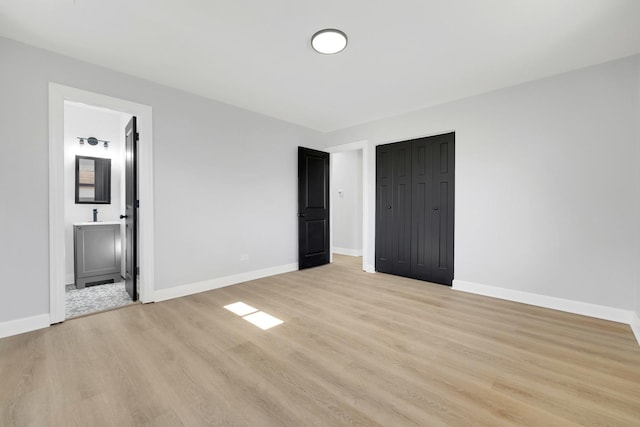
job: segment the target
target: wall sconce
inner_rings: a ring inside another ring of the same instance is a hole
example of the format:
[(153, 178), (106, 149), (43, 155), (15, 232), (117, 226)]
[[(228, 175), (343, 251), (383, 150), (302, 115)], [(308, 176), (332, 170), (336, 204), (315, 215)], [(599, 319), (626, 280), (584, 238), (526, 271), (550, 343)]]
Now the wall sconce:
[(108, 149), (109, 145), (109, 141), (101, 140), (98, 139), (94, 137), (77, 137), (78, 140), (80, 145), (84, 145), (86, 141), (89, 145), (94, 146), (98, 145), (99, 142), (102, 142), (105, 149)]

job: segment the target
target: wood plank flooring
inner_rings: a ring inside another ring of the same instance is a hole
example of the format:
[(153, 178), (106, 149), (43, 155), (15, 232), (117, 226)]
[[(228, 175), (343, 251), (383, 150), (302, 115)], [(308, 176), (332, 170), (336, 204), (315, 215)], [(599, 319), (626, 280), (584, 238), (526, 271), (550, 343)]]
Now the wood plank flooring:
[[(640, 426), (640, 349), (628, 326), (454, 291), (447, 287), (388, 275), (362, 273), (359, 258), (337, 256), (332, 265), (272, 277), (160, 303), (132, 306), (77, 319), (46, 329), (0, 340), (0, 426), (353, 426)], [(239, 300), (285, 321), (265, 332), (222, 307)]]

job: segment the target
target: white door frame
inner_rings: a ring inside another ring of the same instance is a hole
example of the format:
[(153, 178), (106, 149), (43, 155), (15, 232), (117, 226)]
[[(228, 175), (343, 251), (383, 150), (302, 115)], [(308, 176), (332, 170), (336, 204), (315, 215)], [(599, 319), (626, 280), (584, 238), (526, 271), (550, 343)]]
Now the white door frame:
[[(363, 213), (362, 226), (363, 270), (371, 273), (375, 273), (375, 237), (373, 233), (376, 231), (371, 229), (370, 224), (374, 224), (375, 220), (373, 217), (375, 211), (371, 209), (370, 203), (375, 203), (375, 196), (372, 192), (372, 185), (375, 181), (375, 176), (370, 177), (370, 171), (373, 170), (375, 175), (375, 169), (370, 169), (370, 164), (375, 164), (375, 152), (367, 140), (364, 140), (336, 146), (328, 147), (327, 150), (330, 154), (341, 152), (357, 150), (362, 149), (362, 209)], [(333, 209), (332, 192), (330, 192), (330, 248), (332, 251), (333, 245), (333, 222), (332, 217)], [(333, 255), (331, 253), (331, 261)]]
[(49, 82), (49, 271), (50, 293), (50, 324), (58, 323), (65, 320), (65, 223), (64, 200), (64, 101), (76, 102), (114, 110), (134, 115), (138, 118), (138, 129), (140, 136), (138, 147), (138, 180), (140, 205), (138, 214), (139, 222), (139, 262), (140, 272), (138, 285), (140, 301), (144, 303), (154, 302), (154, 241), (153, 160), (152, 107), (109, 96)]

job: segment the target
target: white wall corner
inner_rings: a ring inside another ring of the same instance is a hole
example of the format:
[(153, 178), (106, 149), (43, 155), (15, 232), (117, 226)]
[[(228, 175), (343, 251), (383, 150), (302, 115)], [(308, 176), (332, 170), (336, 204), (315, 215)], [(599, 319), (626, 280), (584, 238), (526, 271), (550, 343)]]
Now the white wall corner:
[(48, 314), (43, 314), (41, 315), (33, 316), (0, 323), (0, 338), (7, 337), (36, 330), (45, 328), (50, 326), (50, 318)]
[(333, 247), (332, 249), (332, 253), (334, 253), (344, 255), (357, 257), (361, 257), (363, 253), (364, 252), (360, 249), (351, 249), (347, 248)]
[(637, 313), (632, 313), (630, 324), (632, 330), (639, 345), (640, 345), (640, 318)]
[(224, 287), (262, 278), (290, 272), (298, 270), (298, 262), (289, 264), (241, 273), (233, 275), (197, 282), (160, 290), (155, 290), (154, 296), (156, 302), (164, 301)]
[(632, 316), (638, 317), (633, 312), (626, 310), (583, 302), (560, 298), (526, 292), (486, 285), (455, 279), (453, 279), (452, 289), (460, 291), (512, 301), (581, 315), (617, 322), (628, 324), (632, 324)]

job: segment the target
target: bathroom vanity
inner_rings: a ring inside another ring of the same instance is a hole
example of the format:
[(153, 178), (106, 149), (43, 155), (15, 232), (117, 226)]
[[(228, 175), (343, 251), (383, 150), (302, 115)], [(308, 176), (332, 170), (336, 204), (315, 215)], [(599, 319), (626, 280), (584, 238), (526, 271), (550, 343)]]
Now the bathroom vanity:
[(89, 285), (107, 283), (115, 283), (121, 281), (121, 251), (120, 222), (86, 222), (74, 224), (74, 263), (75, 283), (77, 290)]

